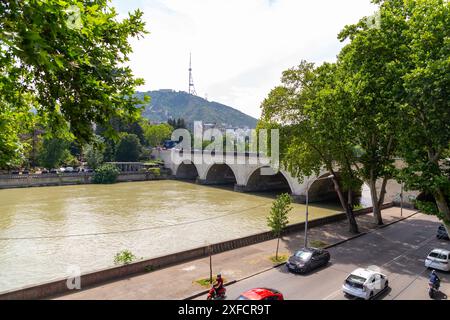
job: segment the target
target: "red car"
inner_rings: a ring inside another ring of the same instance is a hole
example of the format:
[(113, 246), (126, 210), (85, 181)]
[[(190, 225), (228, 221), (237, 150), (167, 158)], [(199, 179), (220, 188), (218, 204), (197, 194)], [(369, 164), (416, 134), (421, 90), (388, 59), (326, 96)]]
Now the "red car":
[(282, 293), (277, 290), (273, 289), (265, 288), (256, 288), (247, 291), (241, 294), (237, 299), (238, 300), (284, 300)]

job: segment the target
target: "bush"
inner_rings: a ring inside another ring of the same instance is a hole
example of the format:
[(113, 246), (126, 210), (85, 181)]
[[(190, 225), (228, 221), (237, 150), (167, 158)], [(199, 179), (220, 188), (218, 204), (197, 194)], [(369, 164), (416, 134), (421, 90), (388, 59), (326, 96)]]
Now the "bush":
[(161, 171), (160, 168), (148, 168), (147, 170), (150, 174), (154, 174), (153, 175), (158, 177), (159, 176), (161, 175)]
[(128, 264), (136, 260), (136, 257), (131, 251), (127, 250), (123, 250), (115, 255), (114, 259), (114, 263), (117, 264)]
[(118, 168), (115, 166), (111, 164), (103, 164), (105, 165), (101, 165), (98, 169), (96, 169), (92, 179), (92, 182), (96, 184), (108, 184), (115, 183), (120, 172)]

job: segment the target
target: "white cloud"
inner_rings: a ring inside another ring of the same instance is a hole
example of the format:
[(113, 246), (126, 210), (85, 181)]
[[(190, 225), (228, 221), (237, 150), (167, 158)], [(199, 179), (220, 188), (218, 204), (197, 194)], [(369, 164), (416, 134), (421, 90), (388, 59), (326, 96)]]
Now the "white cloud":
[(139, 41), (132, 40), (134, 50), (130, 64), (136, 76), (144, 78), (147, 82), (140, 90), (152, 90), (164, 88), (188, 91), (188, 72), (189, 52), (192, 51), (194, 83), (199, 96), (208, 95), (208, 99), (227, 104), (255, 117), (260, 115), (259, 105), (272, 88), (278, 84), (282, 71), (297, 64), (303, 59), (316, 62), (333, 61), (342, 45), (337, 39), (338, 32), (347, 24), (353, 23), (375, 11), (375, 6), (368, 0), (235, 0), (164, 0), (136, 1), (114, 0), (113, 3), (122, 14), (137, 8), (143, 9), (147, 28), (151, 33)]

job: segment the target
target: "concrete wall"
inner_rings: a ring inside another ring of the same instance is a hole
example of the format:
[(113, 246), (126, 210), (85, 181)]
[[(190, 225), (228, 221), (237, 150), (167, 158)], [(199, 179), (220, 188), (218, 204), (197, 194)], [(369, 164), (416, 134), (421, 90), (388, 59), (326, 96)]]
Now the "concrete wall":
[[(146, 272), (146, 268), (158, 269), (200, 258), (208, 256), (210, 251), (214, 254), (254, 244), (273, 239), (274, 237), (272, 231), (268, 231), (241, 238), (227, 241), (197, 248), (177, 253), (141, 261), (122, 266), (110, 268), (88, 273), (81, 275), (81, 287), (85, 289), (92, 286)], [(59, 280), (23, 288), (6, 292), (0, 293), (0, 300), (35, 299), (41, 299), (71, 292), (67, 287), (67, 279), (59, 279)], [(311, 228), (346, 219), (344, 212), (336, 215), (309, 221), (309, 226)], [(292, 224), (286, 228), (286, 233), (304, 230), (304, 223)], [(359, 215), (366, 214), (372, 211), (371, 208), (355, 211), (355, 215)], [(383, 206), (383, 208), (393, 207), (393, 203), (388, 203)]]
[[(83, 184), (90, 184), (92, 179), (93, 173), (64, 173), (62, 174), (50, 174), (28, 175), (0, 175), (0, 189), (14, 188), (29, 187), (50, 186), (72, 185)], [(153, 180), (166, 179), (168, 175), (166, 172), (161, 172), (160, 177), (148, 172), (123, 172), (117, 177), (117, 182), (142, 181)]]

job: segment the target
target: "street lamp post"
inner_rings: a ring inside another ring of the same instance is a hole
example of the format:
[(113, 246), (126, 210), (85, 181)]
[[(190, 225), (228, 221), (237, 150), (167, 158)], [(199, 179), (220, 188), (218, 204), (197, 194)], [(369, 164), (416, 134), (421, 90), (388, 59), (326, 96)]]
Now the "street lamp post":
[[(307, 183), (306, 198), (306, 209), (305, 226), (304, 245), (306, 249), (308, 246), (308, 226), (309, 212), (308, 207), (309, 209), (309, 192), (310, 182)], [(321, 180), (329, 179), (334, 177), (334, 175), (329, 175), (329, 176), (316, 179), (311, 182), (313, 182)]]

